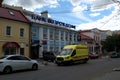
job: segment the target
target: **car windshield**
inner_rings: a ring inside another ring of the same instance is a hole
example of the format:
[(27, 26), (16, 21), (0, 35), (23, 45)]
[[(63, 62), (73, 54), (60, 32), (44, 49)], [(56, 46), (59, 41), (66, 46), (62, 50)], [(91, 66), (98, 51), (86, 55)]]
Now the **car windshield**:
[(70, 54), (73, 50), (71, 49), (63, 49), (60, 54), (62, 55), (66, 55)]

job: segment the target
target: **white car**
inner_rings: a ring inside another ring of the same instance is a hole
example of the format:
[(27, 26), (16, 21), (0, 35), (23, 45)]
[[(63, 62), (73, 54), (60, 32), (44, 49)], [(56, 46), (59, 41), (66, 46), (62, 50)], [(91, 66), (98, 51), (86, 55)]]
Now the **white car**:
[(12, 71), (21, 70), (28, 69), (37, 70), (38, 68), (38, 62), (35, 60), (31, 60), (31, 59), (26, 57), (22, 55), (7, 55), (0, 58), (0, 72), (7, 73), (11, 73)]

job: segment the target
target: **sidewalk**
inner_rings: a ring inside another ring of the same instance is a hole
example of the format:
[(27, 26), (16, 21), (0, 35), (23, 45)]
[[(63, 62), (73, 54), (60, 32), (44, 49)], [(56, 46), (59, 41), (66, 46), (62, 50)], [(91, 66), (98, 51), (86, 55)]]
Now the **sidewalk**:
[(40, 66), (46, 66), (52, 64), (54, 64), (54, 62), (48, 61), (46, 61), (42, 59), (37, 59), (38, 62)]

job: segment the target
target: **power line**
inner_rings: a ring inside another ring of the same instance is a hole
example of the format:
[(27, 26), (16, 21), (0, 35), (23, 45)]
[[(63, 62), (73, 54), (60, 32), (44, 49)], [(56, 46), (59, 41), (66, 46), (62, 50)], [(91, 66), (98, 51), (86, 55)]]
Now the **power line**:
[[(117, 16), (119, 15), (120, 9), (120, 7), (118, 13), (111, 17), (107, 22), (107, 23), (103, 24), (103, 26), (101, 27), (103, 27), (108, 23), (111, 21), (109, 20), (111, 20)], [(111, 0), (115, 3), (118, 3), (119, 8), (120, 6), (120, 1)]]

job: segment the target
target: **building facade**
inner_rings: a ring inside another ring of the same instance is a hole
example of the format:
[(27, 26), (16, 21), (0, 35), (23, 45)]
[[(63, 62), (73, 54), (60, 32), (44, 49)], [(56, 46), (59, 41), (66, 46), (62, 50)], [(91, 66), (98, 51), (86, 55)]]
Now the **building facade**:
[(112, 36), (113, 32), (112, 34), (112, 31), (108, 30), (100, 30), (101, 40), (104, 41), (105, 41), (105, 40), (108, 36)]
[(6, 55), (17, 54), (21, 54), (29, 57), (29, 21), (20, 11), (7, 8), (0, 7), (0, 56)]
[[(31, 54), (33, 58), (39, 58), (43, 57), (43, 52), (47, 52), (49, 51), (53, 52), (58, 53), (61, 51), (64, 46), (65, 45), (75, 43), (77, 42), (77, 37), (78, 31), (72, 30), (75, 29), (75, 26), (68, 24), (58, 21), (54, 20), (50, 18), (48, 18), (48, 12), (46, 11), (41, 13), (41, 16), (37, 14), (32, 13), (24, 11), (24, 13), (26, 16), (31, 22)], [(71, 29), (72, 28), (74, 29)]]
[(86, 41), (86, 45), (87, 44), (89, 48), (89, 52), (93, 52), (91, 53), (95, 52), (99, 53), (103, 53), (104, 51), (102, 48), (102, 46), (105, 40), (108, 36), (112, 36), (112, 31), (108, 30), (100, 30), (96, 28), (88, 30), (83, 30), (79, 33), (81, 33), (81, 41), (83, 39), (85, 43)]
[(75, 30), (75, 26), (73, 25), (58, 21), (52, 19), (48, 17), (48, 13), (49, 12), (45, 11), (40, 14), (36, 14), (33, 12), (32, 12), (22, 9), (22, 7), (16, 7), (12, 6), (4, 5), (4, 7), (8, 7), (16, 10), (19, 10), (24, 13), (24, 14), (30, 22), (30, 41), (29, 39), (30, 43), (30, 57), (33, 58), (42, 58), (43, 56), (43, 52), (47, 52), (51, 51), (52, 52), (59, 53), (62, 49), (64, 46), (65, 45), (75, 43), (77, 43), (78, 31)]
[[(102, 47), (105, 41), (108, 36), (112, 36), (113, 34), (113, 32), (109, 30), (100, 30), (101, 40), (101, 45)], [(103, 47), (102, 49), (102, 53), (106, 54), (107, 52)]]
[(84, 44), (86, 44), (87, 45), (89, 49), (89, 53), (93, 52), (93, 48), (94, 44), (92, 43), (94, 43), (94, 39), (93, 39), (90, 37), (81, 33), (80, 35), (81, 39), (81, 43)]
[(100, 31), (96, 28), (88, 30), (82, 30), (81, 33), (82, 34), (87, 36), (90, 37), (90, 41), (85, 44), (89, 45), (89, 49), (90, 53), (101, 53), (101, 38)]

